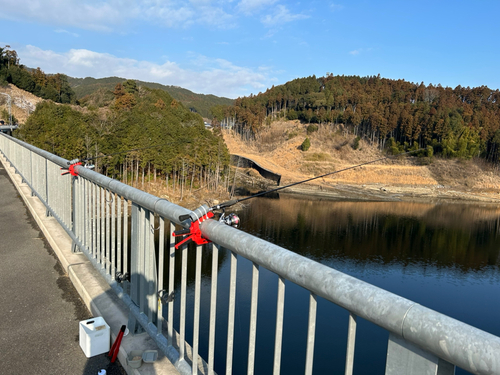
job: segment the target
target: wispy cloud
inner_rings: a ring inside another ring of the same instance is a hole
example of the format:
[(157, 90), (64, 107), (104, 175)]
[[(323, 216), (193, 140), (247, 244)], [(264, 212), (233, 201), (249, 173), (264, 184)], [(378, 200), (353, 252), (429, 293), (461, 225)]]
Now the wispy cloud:
[(32, 21), (55, 25), (71, 26), (89, 30), (110, 31), (114, 26), (122, 24), (131, 17), (136, 17), (139, 13), (139, 9), (129, 2), (126, 4), (122, 4), (128, 1), (112, 0), (102, 2), (86, 3), (75, 0), (0, 0), (0, 17), (13, 20), (24, 21)]
[(70, 26), (88, 30), (107, 31), (124, 31), (133, 20), (150, 22), (167, 27), (187, 27), (195, 23), (203, 25), (225, 28), (234, 26), (233, 16), (224, 10), (224, 6), (231, 3), (231, 0), (179, 0), (175, 1), (153, 0), (106, 0), (102, 1), (64, 0), (0, 0), (0, 18), (21, 21), (31, 21), (60, 26)]
[(353, 55), (354, 56), (361, 54), (370, 53), (368, 52), (374, 51), (374, 49), (373, 47), (369, 47), (367, 48), (360, 48), (350, 51), (349, 50), (349, 54)]
[[(196, 25), (224, 29), (236, 27), (242, 16), (252, 16), (267, 13), (260, 20), (267, 28), (310, 17), (304, 14), (293, 14), (286, 5), (280, 4), (283, 0), (214, 0), (65, 0), (0, 0), (0, 18), (19, 21), (28, 21), (58, 26), (62, 30), (67, 27), (104, 32), (130, 32), (137, 22), (144, 22), (170, 28), (188, 28)], [(332, 3), (331, 7), (340, 7)]]
[(282, 5), (277, 5), (274, 10), (274, 12), (263, 17), (260, 21), (267, 27), (274, 27), (290, 22), (303, 19), (309, 18), (309, 15), (299, 14), (292, 14), (286, 6)]
[(330, 6), (330, 8), (333, 12), (342, 10), (343, 8), (344, 10), (344, 6), (340, 4), (331, 3)]
[(183, 87), (199, 93), (213, 94), (233, 98), (264, 90), (273, 80), (270, 69), (266, 67), (260, 67), (256, 69), (236, 65), (224, 59), (213, 59), (200, 55), (194, 55), (191, 63), (196, 69), (183, 67), (173, 61), (166, 61), (160, 64), (126, 58), (120, 58), (110, 54), (97, 52), (84, 49), (72, 49), (66, 52), (56, 52), (49, 50), (43, 50), (35, 46), (28, 45), (17, 50), (20, 57), (26, 66), (39, 67), (47, 73), (62, 73), (75, 77), (84, 77), (91, 76), (97, 78), (113, 76), (161, 83), (167, 85), (174, 85)]
[(247, 15), (255, 14), (255, 13), (267, 8), (272, 5), (276, 3), (278, 0), (241, 0), (238, 4), (238, 9), (243, 13)]
[(54, 32), (59, 33), (67, 34), (72, 36), (75, 37), (79, 37), (80, 35), (76, 33), (70, 32), (66, 30), (62, 29), (57, 29), (55, 30), (54, 31)]

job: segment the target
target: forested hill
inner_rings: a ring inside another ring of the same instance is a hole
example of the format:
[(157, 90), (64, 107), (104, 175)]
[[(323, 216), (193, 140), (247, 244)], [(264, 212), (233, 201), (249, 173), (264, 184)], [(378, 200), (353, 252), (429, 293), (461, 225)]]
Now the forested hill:
[(384, 79), (379, 76), (366, 77), (350, 76), (334, 76), (329, 74), (325, 77), (311, 77), (296, 79), (283, 85), (277, 86), (255, 96), (245, 97), (236, 99), (234, 106), (227, 107), (219, 106), (213, 109), (214, 116), (220, 121), (229, 120), (237, 124), (241, 128), (254, 132), (280, 118), (299, 119), (304, 123), (329, 124), (350, 129), (356, 135), (378, 143), (382, 149), (390, 144), (393, 150), (401, 149), (433, 147), (434, 153), (452, 157), (467, 157), (480, 156), (495, 163), (499, 163), (500, 131), (500, 92), (484, 86), (473, 88), (458, 86), (454, 89), (447, 87), (411, 83), (403, 80)]
[[(183, 88), (175, 86), (168, 86), (150, 82), (146, 82), (135, 80), (138, 86), (144, 86), (153, 89), (160, 89), (167, 92), (175, 99), (181, 102), (185, 107), (195, 111), (206, 118), (211, 117), (210, 108), (217, 105), (232, 105), (234, 100), (222, 97), (218, 97), (214, 95), (197, 94)], [(112, 77), (97, 79), (89, 77), (85, 78), (76, 78), (68, 77), (69, 83), (76, 95), (77, 99), (85, 103), (85, 97), (98, 91), (105, 92), (105, 91), (112, 92), (117, 83), (125, 82), (125, 78)]]
[(0, 47), (0, 85), (4, 85), (8, 83), (12, 84), (21, 89), (33, 94), (38, 97), (60, 103), (75, 103), (75, 94), (69, 85), (66, 76), (62, 74), (45, 74), (40, 68), (32, 69), (20, 64), (20, 60), (15, 50), (11, 50), (7, 47)]
[(17, 132), (16, 136), (29, 143), (70, 160), (76, 158), (96, 158), (91, 162), (96, 164), (96, 170), (104, 174), (127, 181), (135, 173), (136, 184), (141, 170), (143, 174), (154, 174), (155, 181), (157, 174), (172, 185), (174, 190), (176, 186), (194, 188), (209, 185), (213, 181), (218, 184), (229, 163), (229, 155), (220, 132), (206, 130), (200, 115), (190, 111), (164, 91), (138, 87), (134, 81), (127, 81), (116, 85), (112, 93), (114, 99), (106, 108), (90, 109), (77, 106), (60, 105), (47, 101), (38, 104), (35, 111)]

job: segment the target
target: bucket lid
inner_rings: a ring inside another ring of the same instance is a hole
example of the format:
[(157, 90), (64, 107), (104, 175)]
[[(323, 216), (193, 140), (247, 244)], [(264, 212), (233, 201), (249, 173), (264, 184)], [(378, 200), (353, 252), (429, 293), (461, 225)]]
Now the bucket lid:
[(145, 350), (142, 355), (142, 358), (145, 363), (152, 363), (156, 361), (158, 357), (158, 351), (156, 350)]

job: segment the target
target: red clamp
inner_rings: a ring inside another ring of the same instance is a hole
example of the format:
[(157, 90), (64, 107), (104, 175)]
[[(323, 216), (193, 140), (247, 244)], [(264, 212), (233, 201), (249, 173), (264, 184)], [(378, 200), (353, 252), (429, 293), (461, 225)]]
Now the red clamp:
[(178, 249), (182, 245), (187, 242), (192, 240), (194, 242), (198, 245), (206, 244), (211, 242), (202, 236), (201, 231), (199, 227), (200, 223), (206, 220), (214, 217), (214, 215), (211, 211), (207, 213), (200, 218), (192, 222), (190, 228), (177, 231), (173, 232), (173, 236), (177, 237), (178, 236), (186, 236), (182, 241), (175, 245), (175, 249)]
[(82, 164), (82, 162), (75, 162), (77, 163), (70, 164), (68, 168), (59, 168), (62, 170), (69, 170), (66, 172), (62, 173), (62, 175), (65, 175), (69, 173), (73, 176), (78, 176), (78, 174), (75, 169), (75, 167), (79, 165), (81, 166)]

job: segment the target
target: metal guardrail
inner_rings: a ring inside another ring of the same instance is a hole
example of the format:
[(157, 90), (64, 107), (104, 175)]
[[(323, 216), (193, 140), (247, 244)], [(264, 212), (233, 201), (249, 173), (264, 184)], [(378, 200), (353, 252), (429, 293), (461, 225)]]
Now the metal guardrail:
[(18, 126), (16, 125), (0, 125), (0, 132), (4, 132), (10, 134), (11, 134), (12, 131), (18, 129)]
[[(500, 374), (500, 338), (282, 248), (213, 220), (204, 221), (200, 226), (203, 235), (211, 240), (212, 261), (208, 355), (203, 365), (198, 357), (200, 320), (202, 246), (197, 246), (193, 314), (193, 338), (191, 356), (187, 354), (186, 328), (187, 260), (187, 246), (176, 252), (174, 248), (175, 240), (171, 235), (168, 244), (168, 288), (164, 291), (165, 227), (173, 232), (179, 216), (190, 213), (186, 209), (79, 166), (76, 170), (80, 177), (61, 176), (60, 167), (67, 167), (68, 161), (8, 136), (0, 135), (0, 150), (36, 195), (47, 206), (47, 213), (53, 215), (73, 239), (74, 243), (90, 260), (130, 309), (129, 327), (135, 332), (140, 326), (155, 340), (161, 349), (182, 374), (198, 374), (198, 367), (204, 367), (204, 373), (214, 374), (215, 326), (218, 311), (216, 302), (219, 246), (230, 250), (231, 266), (230, 275), (227, 336), (226, 374), (232, 374), (236, 288), (237, 255), (253, 262), (252, 272), (248, 363), (247, 374), (254, 374), (259, 284), (259, 268), (263, 267), (278, 275), (278, 288), (273, 375), (280, 373), (284, 313), (285, 279), (309, 290), (309, 310), (305, 374), (312, 374), (316, 325), (317, 298), (321, 297), (349, 311), (348, 333), (345, 374), (352, 374), (353, 370), (357, 316), (361, 317), (389, 331), (389, 338), (385, 374), (454, 374), (456, 366), (477, 374)], [(158, 302), (158, 295), (171, 295), (174, 291), (175, 256), (181, 255), (180, 301), (168, 302), (166, 322), (164, 321), (162, 304)], [(178, 333), (174, 331), (174, 303), (179, 303)], [(116, 276), (131, 274), (130, 280), (119, 284)]]

